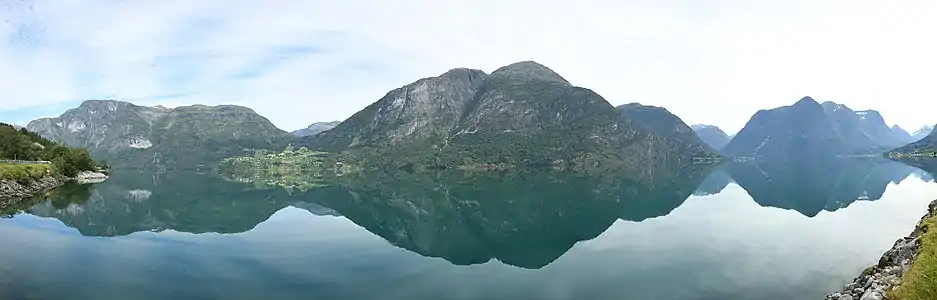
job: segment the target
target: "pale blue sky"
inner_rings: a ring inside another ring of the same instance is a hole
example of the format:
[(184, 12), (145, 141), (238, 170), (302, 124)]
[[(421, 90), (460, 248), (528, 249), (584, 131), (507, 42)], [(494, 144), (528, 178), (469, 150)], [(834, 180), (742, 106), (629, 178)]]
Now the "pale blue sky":
[(532, 59), (552, 68), (574, 84), (595, 90), (613, 104), (635, 102), (666, 107), (689, 123), (715, 124), (735, 132), (759, 109), (789, 104), (804, 96), (843, 103), (855, 109), (879, 109), (888, 121), (912, 130), (937, 121), (937, 116), (919, 107), (937, 99), (936, 81), (937, 21), (932, 17), (937, 1), (805, 0), (781, 1), (716, 0), (712, 1), (643, 1), (587, 0), (582, 1), (482, 0), (468, 2), (411, 0), (389, 1), (266, 1), (174, 0), (164, 1), (18, 0), (0, 3), (0, 121), (24, 124), (35, 118), (57, 115), (85, 99), (119, 99), (145, 105), (238, 104), (252, 107), (285, 130), (298, 129), (314, 121), (344, 119), (396, 87), (461, 66), (490, 71), (513, 62)]

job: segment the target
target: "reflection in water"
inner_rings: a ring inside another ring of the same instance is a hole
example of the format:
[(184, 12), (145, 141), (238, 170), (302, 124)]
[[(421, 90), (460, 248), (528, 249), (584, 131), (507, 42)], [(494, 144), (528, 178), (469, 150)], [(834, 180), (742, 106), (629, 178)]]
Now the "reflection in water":
[[(928, 198), (937, 197), (937, 185), (906, 179), (915, 169), (888, 161), (831, 160), (798, 164), (755, 163), (689, 167), (668, 171), (587, 175), (558, 172), (441, 172), (433, 173), (369, 172), (334, 178), (303, 191), (224, 181), (204, 174), (180, 173), (160, 174), (122, 173), (101, 184), (62, 187), (29, 204), (2, 212), (13, 219), (0, 220), (0, 238), (19, 247), (0, 247), (0, 256), (11, 258), (0, 262), (0, 291), (0, 298), (175, 299), (378, 299), (519, 299), (813, 299), (841, 286), (875, 259), (918, 220)], [(81, 235), (118, 237), (85, 238)]]
[(477, 173), (447, 172), (424, 175), (405, 173), (364, 173), (345, 178), (336, 186), (310, 190), (305, 198), (319, 199), (322, 205), (329, 207), (360, 226), (398, 246), (428, 257), (440, 257), (458, 265), (481, 264), (495, 258), (504, 263), (524, 268), (540, 268), (554, 261), (578, 242), (595, 238), (620, 218), (631, 220), (642, 220), (667, 214), (682, 203), (706, 174), (706, 167), (684, 172), (678, 176), (669, 176), (651, 183), (639, 184), (629, 179), (628, 174), (607, 174), (600, 176), (587, 176), (558, 172), (525, 172)]
[[(255, 189), (250, 186), (225, 181), (205, 174), (187, 173), (157, 174), (127, 172), (116, 174), (104, 183), (93, 185), (72, 185), (50, 191), (43, 201), (27, 209), (30, 214), (58, 219), (68, 226), (73, 227), (86, 236), (120, 236), (142, 231), (154, 231), (171, 230), (193, 233), (237, 233), (250, 230), (278, 210), (296, 203), (297, 199), (281, 189)], [(315, 214), (331, 214), (326, 210), (309, 210)], [(314, 208), (315, 204), (300, 208)]]
[(729, 163), (721, 166), (695, 165), (651, 177), (620, 173), (589, 175), (555, 172), (500, 172), (472, 173), (452, 171), (435, 173), (369, 172), (334, 178), (321, 187), (301, 192), (226, 181), (203, 174), (187, 173), (162, 174), (122, 173), (99, 185), (70, 185), (52, 191), (32, 207), (18, 209), (39, 216), (56, 218), (87, 236), (120, 236), (142, 231), (171, 230), (192, 233), (238, 233), (250, 230), (276, 212), (289, 205), (322, 216), (342, 216), (394, 245), (428, 257), (439, 257), (457, 265), (481, 264), (493, 259), (518, 267), (536, 269), (550, 264), (579, 242), (595, 238), (618, 220), (638, 222), (667, 215), (692, 195), (712, 195), (720, 193), (734, 180), (761, 206), (795, 210), (808, 217), (816, 216), (820, 211), (837, 211), (858, 200), (880, 200), (888, 183), (899, 183), (917, 169), (889, 160), (849, 160), (829, 159), (802, 163)]
[(830, 158), (817, 160), (777, 163), (766, 162), (734, 163), (726, 165), (726, 169), (734, 180), (751, 195), (754, 201), (763, 206), (795, 210), (808, 217), (816, 216), (820, 211), (835, 211), (848, 206), (858, 200), (877, 200), (881, 198), (888, 184), (901, 181), (916, 170), (912, 167), (889, 160), (854, 160)]
[(722, 169), (716, 169), (707, 176), (704, 180), (697, 188), (693, 195), (700, 196), (714, 195), (722, 192), (732, 181), (732, 179), (726, 171)]

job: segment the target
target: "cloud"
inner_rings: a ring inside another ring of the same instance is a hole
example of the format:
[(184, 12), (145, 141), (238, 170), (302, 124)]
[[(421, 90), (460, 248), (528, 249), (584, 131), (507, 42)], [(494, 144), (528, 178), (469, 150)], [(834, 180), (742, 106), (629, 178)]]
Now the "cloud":
[(284, 129), (300, 128), (314, 121), (344, 119), (396, 87), (461, 66), (489, 71), (520, 60), (536, 60), (556, 70), (574, 84), (595, 90), (615, 105), (633, 101), (666, 107), (690, 123), (717, 124), (731, 131), (739, 129), (756, 110), (790, 104), (804, 95), (844, 103), (856, 109), (878, 108), (889, 121), (911, 129), (937, 121), (920, 106), (935, 99), (936, 44), (929, 37), (937, 33), (937, 22), (929, 13), (937, 10), (937, 2), (909, 0), (891, 3), (840, 0), (818, 1), (797, 0), (780, 2), (729, 0), (697, 2), (587, 0), (575, 2), (521, 0), (517, 1), (480, 0), (469, 2), (407, 0), (397, 1), (146, 1), (13, 1), (0, 8), (0, 117), (39, 117), (42, 107), (95, 98), (123, 99), (146, 105), (239, 104), (250, 106)]

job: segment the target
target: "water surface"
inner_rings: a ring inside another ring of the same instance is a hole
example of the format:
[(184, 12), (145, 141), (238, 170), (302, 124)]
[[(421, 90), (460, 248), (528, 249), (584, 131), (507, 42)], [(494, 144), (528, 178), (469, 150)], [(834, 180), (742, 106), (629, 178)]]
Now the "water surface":
[(628, 174), (580, 175), (554, 172), (462, 173), (413, 174), (388, 172), (361, 175), (307, 190), (226, 181), (204, 173), (119, 173), (100, 185), (65, 187), (19, 207), (7, 208), (0, 222), (0, 299), (34, 299), (815, 299), (835, 290), (874, 262), (895, 240), (909, 232), (937, 194), (931, 174), (893, 161), (827, 161), (798, 164), (738, 164), (666, 174), (642, 181)]

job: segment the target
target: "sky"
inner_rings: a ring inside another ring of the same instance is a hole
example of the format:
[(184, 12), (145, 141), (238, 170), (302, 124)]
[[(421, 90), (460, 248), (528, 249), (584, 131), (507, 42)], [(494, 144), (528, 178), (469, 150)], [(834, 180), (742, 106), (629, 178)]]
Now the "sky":
[(88, 99), (118, 99), (144, 105), (236, 104), (251, 107), (284, 130), (296, 130), (316, 121), (343, 120), (395, 88), (461, 66), (490, 72), (515, 61), (534, 60), (554, 70), (573, 84), (596, 91), (614, 105), (636, 102), (667, 108), (689, 124), (714, 124), (732, 133), (740, 129), (757, 110), (792, 104), (804, 96), (845, 104), (853, 109), (878, 109), (888, 122), (912, 130), (937, 122), (932, 103), (937, 99), (937, 26), (937, 1), (805, 0), (773, 1), (739, 0), (660, 0), (652, 1), (608, 0), (484, 0), (462, 1), (400, 0), (287, 1), (207, 0), (116, 1), (68, 0), (3, 0), (0, 9), (0, 121), (23, 124), (40, 117), (56, 116)]

